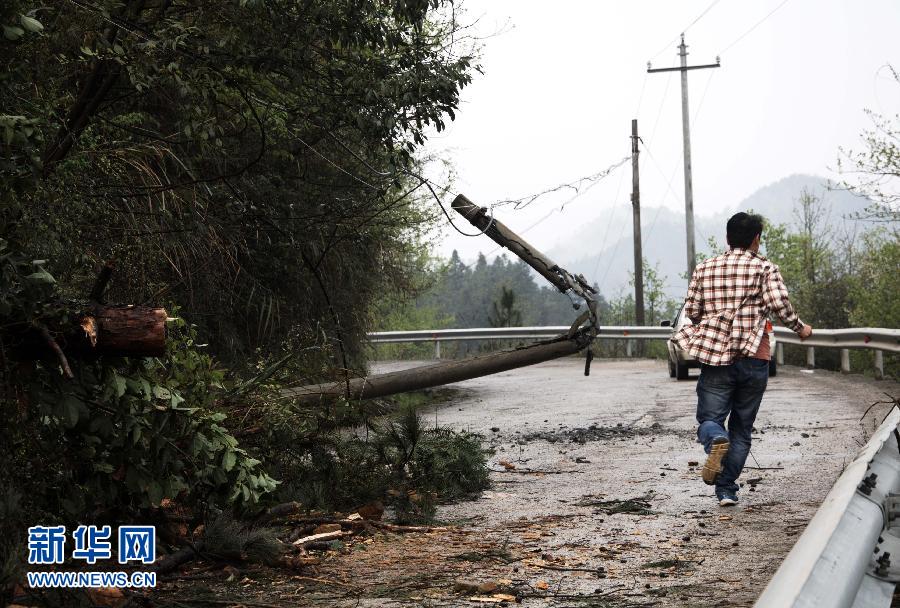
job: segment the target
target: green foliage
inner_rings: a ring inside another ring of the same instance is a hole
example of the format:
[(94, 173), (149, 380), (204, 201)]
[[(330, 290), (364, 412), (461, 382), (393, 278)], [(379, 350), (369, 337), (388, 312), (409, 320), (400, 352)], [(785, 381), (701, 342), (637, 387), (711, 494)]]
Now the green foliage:
[(251, 506), (276, 485), (223, 426), (226, 415), (218, 410), (217, 401), (223, 392), (224, 373), (195, 344), (195, 330), (177, 318), (169, 327), (169, 347), (165, 357), (140, 359), (68, 359), (75, 378), (64, 377), (55, 358), (19, 362), (16, 358), (34, 325), (62, 328), (73, 322), (55, 294), (55, 279), (37, 263), (28, 263), (4, 241), (0, 241), (0, 263), (4, 264), (0, 289), (0, 325), (6, 329), (2, 364), (5, 410), (9, 413), (0, 420), (0, 442), (10, 450), (0, 466), (2, 484), (27, 490), (24, 495), (32, 512), (51, 514), (73, 522), (87, 513), (132, 511), (158, 506), (164, 498), (177, 498), (184, 504)]
[[(645, 258), (642, 265), (643, 273), (643, 284), (645, 316), (645, 325), (655, 326), (663, 319), (673, 319), (680, 303), (666, 296), (665, 287), (667, 276), (660, 276), (658, 263), (651, 266)], [(630, 285), (634, 286), (634, 273), (630, 273)], [(634, 308), (633, 299), (630, 305)], [(710, 244), (714, 243), (711, 238)], [(618, 323), (624, 325), (628, 323)]]
[[(569, 325), (577, 315), (569, 299), (554, 288), (538, 285), (543, 282), (522, 260), (512, 261), (505, 255), (498, 256), (489, 264), (483, 255), (471, 266), (464, 265), (455, 251), (449, 260), (442, 264), (432, 261), (422, 266), (416, 281), (415, 299), (402, 301), (384, 298), (373, 316), (373, 326), (380, 329), (404, 330), (444, 328), (458, 328), (527, 325)], [(433, 344), (378, 346), (375, 351), (378, 358), (429, 358), (433, 356)], [(442, 346), (442, 357), (465, 356), (477, 343), (444, 342)], [(606, 305), (601, 296), (599, 307), (602, 313)]]
[[(801, 318), (815, 329), (830, 329), (865, 326), (894, 328), (900, 326), (900, 309), (895, 295), (900, 287), (896, 271), (900, 258), (897, 238), (889, 225), (866, 233), (860, 238), (854, 234), (844, 235), (833, 233), (827, 221), (829, 210), (821, 200), (804, 191), (795, 203), (795, 222), (791, 225), (766, 225), (763, 234), (763, 243), (767, 257), (778, 265), (790, 293), (791, 301)], [(816, 351), (816, 366), (828, 369), (840, 369), (839, 351), (831, 349), (821, 349)], [(861, 352), (852, 354), (851, 368), (871, 373), (873, 353)], [(805, 348), (785, 348), (786, 362), (805, 366)], [(897, 361), (889, 355), (885, 359), (885, 374), (897, 376)]]
[[(543, 279), (537, 278), (529, 266), (519, 259), (511, 260), (504, 254), (497, 257), (489, 264), (482, 254), (472, 266), (464, 265), (455, 251), (444, 268), (440, 270), (433, 287), (421, 296), (417, 302), (419, 306), (433, 306), (445, 314), (453, 317), (454, 327), (486, 327), (491, 325), (494, 301), (502, 305), (505, 289), (513, 293), (513, 307), (521, 311), (519, 322), (523, 325), (560, 325), (570, 323), (577, 314), (569, 300), (554, 288), (546, 286)], [(506, 322), (508, 319), (495, 317), (496, 321)], [(504, 314), (514, 312), (508, 308)]]
[(492, 309), (489, 315), (489, 320), (491, 327), (517, 327), (522, 325), (522, 312), (518, 307), (515, 292), (505, 285), (501, 285), (501, 292), (499, 298), (492, 303)]
[[(897, 271), (900, 266), (900, 243), (887, 229), (866, 235), (861, 254), (857, 258), (854, 274), (850, 278), (850, 295), (848, 299), (851, 325), (859, 327), (879, 327), (900, 328), (900, 275)], [(900, 378), (900, 358), (896, 354), (884, 353), (884, 367), (885, 375), (896, 379)], [(853, 370), (873, 370), (873, 352), (854, 353), (854, 360), (850, 361)]]
[[(790, 293), (792, 303), (803, 320), (819, 328), (841, 328), (849, 326), (848, 309), (848, 300), (850, 288), (850, 270), (847, 257), (842, 258), (827, 222), (829, 211), (821, 199), (804, 190), (795, 204), (795, 226), (766, 226), (763, 233), (763, 241), (766, 256), (778, 265)], [(845, 253), (852, 251), (852, 243)]]
[(266, 2), (145, 2), (110, 0), (42, 4), (28, 0), (12, 0), (0, 6), (0, 21), (9, 40), (0, 37), (0, 59), (9, 69), (0, 76), (0, 204), (3, 216), (21, 215), (21, 247), (30, 257), (52, 260), (49, 271), (66, 279), (65, 294), (85, 293), (100, 262), (116, 258), (117, 269), (110, 300), (181, 304), (185, 316), (199, 326), (218, 358), (238, 368), (247, 354), (281, 348), (285, 334), (326, 337), (330, 348), (307, 351), (307, 365), (363, 366), (362, 344), (373, 304), (384, 292), (411, 292), (407, 276), (421, 262), (420, 244), (438, 216), (425, 197), (418, 154), (429, 130), (442, 130), (458, 108), (460, 92), (477, 70), (471, 38), (455, 36), (461, 27), (449, 1), (409, 2), (338, 0), (300, 4), (285, 0)]
[[(380, 331), (441, 329), (453, 326), (453, 317), (435, 305), (418, 305), (414, 298), (434, 287), (435, 283), (441, 275), (441, 268), (435, 260), (424, 255), (416, 264), (408, 279), (408, 289), (402, 293), (388, 292), (377, 300), (373, 308), (371, 326)], [(433, 356), (433, 345), (426, 343), (398, 343), (396, 344), (375, 344), (372, 349), (376, 360), (414, 359), (427, 359)]]
[(488, 487), (488, 475), (485, 455), (477, 435), (437, 427), (427, 428), (412, 407), (405, 407), (397, 416), (378, 423), (367, 421), (362, 429), (349, 435), (317, 426), (281, 428), (280, 437), (291, 441), (264, 454), (266, 466), (277, 473), (283, 484), (275, 495), (280, 499), (301, 501), (310, 508), (331, 509), (352, 509), (372, 501), (380, 500), (395, 508), (400, 519), (431, 516), (436, 502), (459, 498)]
[(12, 587), (18, 582), (27, 553), (25, 543), (27, 537), (23, 536), (21, 524), (28, 520), (24, 508), (22, 495), (18, 489), (10, 485), (2, 484), (0, 488), (0, 599), (4, 590)]
[[(873, 128), (864, 131), (861, 136), (862, 148), (855, 151), (841, 148), (838, 163), (839, 170), (843, 173), (849, 173), (853, 176), (852, 180), (845, 180), (842, 186), (853, 192), (870, 200), (871, 204), (860, 217), (870, 221), (883, 222), (893, 233), (894, 238), (898, 238), (898, 221), (900, 221), (900, 194), (898, 190), (900, 171), (900, 115), (896, 114), (888, 117), (870, 110), (866, 110), (873, 124)], [(900, 74), (892, 65), (886, 65), (896, 83), (900, 84)]]
[(852, 307), (850, 318), (854, 326), (900, 328), (900, 272), (900, 243), (885, 230), (866, 235), (862, 254), (857, 258), (855, 271), (852, 280)]
[(226, 513), (218, 513), (204, 526), (203, 539), (203, 555), (218, 560), (247, 560), (251, 562), (275, 565), (282, 556), (285, 550), (273, 529), (262, 527), (253, 527), (236, 520)]
[[(421, 246), (437, 216), (425, 199), (419, 154), (427, 132), (443, 129), (458, 107), (460, 92), (477, 70), (472, 44), (456, 37), (460, 25), (450, 2), (328, 0), (324, 2), (144, 2), (129, 0), (46, 3), (12, 0), (0, 4), (0, 109), (0, 354), (4, 416), (0, 423), (0, 445), (9, 446), (9, 458), (0, 465), (0, 485), (24, 489), (25, 511), (60, 518), (113, 518), (154, 507), (167, 497), (188, 506), (249, 509), (277, 487), (260, 460), (276, 467), (282, 462), (270, 455), (284, 446), (239, 444), (235, 436), (251, 436), (260, 392), (274, 393), (285, 377), (328, 378), (335, 370), (364, 367), (363, 339), (377, 301), (388, 292), (396, 303), (419, 288), (415, 273), (428, 263)], [(117, 267), (107, 300), (165, 305), (187, 320), (171, 323), (167, 356), (141, 360), (68, 358), (76, 378), (66, 379), (53, 356), (25, 365), (19, 351), (40, 330), (61, 338), (77, 322), (78, 298), (89, 292), (98, 264), (113, 259)], [(286, 412), (274, 410), (261, 439), (308, 431), (305, 441), (342, 421), (330, 412)], [(290, 455), (302, 461), (319, 457), (302, 440)], [(247, 356), (265, 363), (248, 381), (238, 379), (249, 367)], [(229, 381), (212, 356), (230, 366)]]

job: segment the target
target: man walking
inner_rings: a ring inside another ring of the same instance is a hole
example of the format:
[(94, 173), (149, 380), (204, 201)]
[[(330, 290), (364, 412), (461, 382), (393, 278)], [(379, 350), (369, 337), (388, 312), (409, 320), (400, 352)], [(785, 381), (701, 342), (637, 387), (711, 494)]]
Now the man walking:
[(730, 250), (723, 254), (704, 261), (694, 269), (684, 306), (685, 314), (694, 323), (686, 325), (671, 338), (683, 350), (696, 358), (701, 363), (701, 374), (697, 384), (698, 439), (708, 455), (702, 471), (703, 482), (716, 486), (716, 495), (721, 506), (735, 505), (738, 501), (736, 480), (742, 471), (751, 446), (751, 432), (768, 380), (769, 361), (771, 354), (766, 325), (771, 312), (804, 340), (812, 334), (812, 328), (800, 321), (789, 300), (787, 291), (778, 267), (758, 253), (763, 225), (761, 216), (739, 212), (727, 221), (727, 240)]

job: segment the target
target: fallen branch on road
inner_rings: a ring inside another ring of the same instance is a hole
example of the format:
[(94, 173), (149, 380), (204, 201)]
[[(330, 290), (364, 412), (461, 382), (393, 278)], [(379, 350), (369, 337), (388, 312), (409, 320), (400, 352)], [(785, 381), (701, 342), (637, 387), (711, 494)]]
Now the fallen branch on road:
[(164, 557), (154, 564), (150, 569), (158, 574), (166, 574), (187, 563), (197, 558), (204, 547), (204, 543), (202, 540), (195, 543), (187, 545), (175, 552)]

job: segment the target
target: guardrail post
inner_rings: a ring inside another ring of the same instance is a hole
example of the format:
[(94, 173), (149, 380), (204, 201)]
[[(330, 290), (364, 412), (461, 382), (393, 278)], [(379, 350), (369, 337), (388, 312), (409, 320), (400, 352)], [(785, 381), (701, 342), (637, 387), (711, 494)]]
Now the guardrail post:
[(811, 369), (815, 367), (815, 354), (814, 347), (807, 347), (807, 368)]
[(776, 345), (776, 361), (777, 365), (784, 365), (784, 356), (783, 345), (780, 341)]
[(440, 359), (441, 357), (441, 342), (437, 339), (433, 342), (435, 342), (434, 357), (436, 359)]
[(626, 340), (626, 357), (632, 357), (632, 340)]
[(880, 380), (880, 379), (884, 379), (884, 370), (883, 355), (883, 351), (879, 350), (875, 350), (875, 359), (874, 363), (875, 369), (875, 377)]
[(841, 372), (846, 374), (850, 374), (850, 362), (849, 349), (840, 349), (841, 365)]

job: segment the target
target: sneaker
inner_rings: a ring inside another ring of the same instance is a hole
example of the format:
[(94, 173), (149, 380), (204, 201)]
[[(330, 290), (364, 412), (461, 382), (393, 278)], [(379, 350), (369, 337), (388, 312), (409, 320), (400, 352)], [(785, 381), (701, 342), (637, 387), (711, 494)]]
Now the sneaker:
[(703, 467), (701, 473), (703, 481), (708, 485), (714, 485), (719, 474), (722, 470), (722, 462), (727, 455), (729, 448), (729, 443), (727, 438), (723, 437), (718, 437), (712, 440), (711, 448)]
[(733, 506), (737, 504), (739, 499), (736, 493), (726, 490), (717, 490), (716, 495), (719, 501), (719, 506)]

